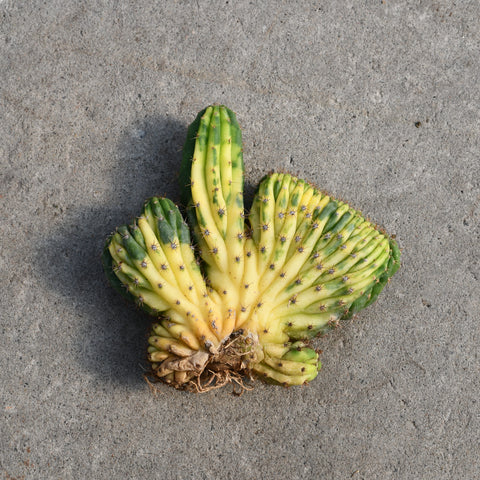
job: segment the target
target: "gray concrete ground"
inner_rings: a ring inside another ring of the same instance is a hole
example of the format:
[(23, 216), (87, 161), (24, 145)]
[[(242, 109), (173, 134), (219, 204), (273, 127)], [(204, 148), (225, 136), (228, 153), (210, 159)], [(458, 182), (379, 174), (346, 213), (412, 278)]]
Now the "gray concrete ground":
[[(86, 2), (1, 0), (0, 5), (1, 313), (0, 478), (9, 479), (369, 479), (480, 479), (479, 333), (480, 165), (479, 158), (480, 6), (477, 1), (262, 1)], [(229, 388), (198, 396), (164, 388), (156, 399), (142, 379), (148, 318), (124, 303), (105, 281), (99, 258), (106, 234), (138, 213), (144, 199), (156, 193), (180, 199), (176, 179), (186, 127), (201, 108), (213, 102), (224, 103), (237, 112), (244, 133), (247, 191), (270, 169), (293, 171), (356, 206), (396, 236), (403, 250), (403, 266), (376, 304), (321, 341), (323, 370), (308, 387), (286, 389), (261, 384), (241, 397), (231, 396)]]

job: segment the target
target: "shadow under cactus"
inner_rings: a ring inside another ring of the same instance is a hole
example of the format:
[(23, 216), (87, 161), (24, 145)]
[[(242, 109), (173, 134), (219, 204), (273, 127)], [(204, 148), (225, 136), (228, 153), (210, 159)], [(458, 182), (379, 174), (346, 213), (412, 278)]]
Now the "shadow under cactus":
[(113, 176), (104, 180), (105, 185), (111, 186), (102, 193), (101, 206), (92, 206), (91, 200), (68, 211), (61, 226), (41, 242), (42, 260), (37, 267), (49, 286), (62, 296), (67, 296), (76, 313), (84, 321), (76, 325), (75, 335), (81, 337), (72, 342), (71, 355), (81, 369), (92, 373), (96, 377), (139, 387), (145, 385), (142, 378), (142, 368), (148, 368), (146, 360), (146, 343), (152, 318), (124, 300), (111, 288), (105, 277), (101, 262), (101, 254), (107, 237), (117, 226), (131, 222), (140, 212), (145, 200), (154, 195), (165, 195), (177, 202), (180, 196), (177, 178), (182, 146), (186, 136), (186, 125), (166, 117), (153, 117), (128, 127), (119, 142), (117, 154), (118, 164), (112, 168)]

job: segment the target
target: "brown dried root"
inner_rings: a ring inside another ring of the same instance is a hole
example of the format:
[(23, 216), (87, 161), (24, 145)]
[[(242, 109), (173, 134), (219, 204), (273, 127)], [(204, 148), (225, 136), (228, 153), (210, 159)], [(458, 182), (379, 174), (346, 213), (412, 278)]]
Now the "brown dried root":
[(203, 351), (199, 351), (188, 357), (182, 357), (171, 355), (145, 376), (148, 385), (156, 394), (159, 390), (155, 383), (160, 382), (166, 383), (178, 389), (199, 393), (204, 393), (231, 384), (233, 388), (233, 394), (240, 395), (246, 390), (252, 390), (251, 386), (245, 382), (245, 376), (252, 380), (249, 364), (259, 362), (263, 355), (259, 348), (258, 339), (252, 335), (244, 336), (238, 332), (234, 332), (220, 348), (218, 353), (213, 354)]

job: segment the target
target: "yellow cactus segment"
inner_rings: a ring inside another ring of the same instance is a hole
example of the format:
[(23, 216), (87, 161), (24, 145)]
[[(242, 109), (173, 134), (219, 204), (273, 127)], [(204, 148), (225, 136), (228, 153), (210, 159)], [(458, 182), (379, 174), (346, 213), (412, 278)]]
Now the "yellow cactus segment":
[(183, 264), (188, 272), (190, 276), (191, 283), (186, 286), (187, 289), (190, 290), (190, 288), (195, 289), (200, 298), (202, 297), (206, 291), (206, 286), (199, 267), (197, 264), (191, 245), (180, 243), (180, 252), (183, 259)]
[(321, 193), (313, 189), (310, 185), (306, 184), (305, 188), (298, 207), (297, 221), (299, 226), (304, 225), (310, 225), (311, 221), (311, 203), (315, 206), (317, 205), (321, 197)]
[(196, 351), (187, 347), (183, 343), (176, 340), (172, 340), (171, 338), (166, 338), (158, 336), (151, 336), (148, 340), (149, 344), (162, 351), (166, 351), (178, 356), (183, 357), (192, 356)]
[(325, 327), (331, 322), (336, 320), (341, 316), (341, 312), (323, 312), (318, 310), (313, 313), (289, 312), (283, 316), (276, 317), (283, 322), (287, 330), (296, 329), (304, 331), (308, 331), (311, 326), (313, 331), (313, 325), (318, 329)]
[(275, 204), (273, 190), (273, 182), (266, 182), (261, 186), (256, 199), (258, 214), (258, 224), (251, 226), (254, 230), (253, 237), (257, 244), (257, 248), (259, 252), (258, 259), (258, 272), (261, 274), (268, 268), (269, 262), (274, 252), (275, 239), (274, 224)]
[[(221, 144), (219, 159), (220, 163), (221, 181), (221, 187), (226, 205), (230, 205), (233, 199), (232, 198), (232, 135), (230, 118), (225, 108), (221, 107), (219, 109), (220, 121), (220, 125), (216, 124), (216, 126), (220, 127), (220, 140)], [(224, 213), (228, 220), (230, 212), (226, 210)]]
[(171, 356), (171, 353), (170, 353), (163, 351), (156, 351), (156, 350), (149, 353), (149, 360), (152, 362), (161, 362), (165, 360)]
[(226, 313), (224, 317), (224, 320), (222, 325), (221, 336), (222, 338), (226, 338), (234, 332), (236, 325), (236, 309), (232, 308), (229, 308)]
[(255, 245), (252, 239), (247, 239), (245, 243), (245, 272), (241, 283), (239, 287), (240, 291), (239, 302), (237, 306), (237, 328), (242, 327), (249, 318), (251, 310), (257, 297), (259, 296), (260, 292), (258, 286), (258, 271), (257, 267), (258, 255)]
[(225, 173), (222, 168), (223, 164), (221, 160), (221, 129), (219, 106), (214, 106), (213, 110), (208, 128), (208, 133), (205, 160), (205, 182), (210, 204), (212, 208), (212, 216), (220, 236), (225, 240), (227, 227), (227, 206), (225, 202), (223, 191), (223, 184), (221, 176)]
[[(225, 138), (225, 146), (230, 147), (230, 159), (232, 167), (231, 179), (226, 176), (226, 182), (231, 184), (231, 191), (229, 197), (227, 198), (228, 210), (227, 245), (229, 250), (230, 257), (234, 262), (231, 273), (234, 280), (241, 281), (243, 270), (243, 259), (242, 255), (245, 241), (244, 202), (243, 196), (244, 184), (244, 174), (243, 151), (240, 126), (239, 126), (234, 114), (224, 107), (221, 107), (221, 114), (223, 125), (230, 128), (230, 138)], [(240, 261), (236, 260), (239, 256)]]
[(282, 344), (264, 344), (263, 349), (264, 351), (266, 356), (281, 358), (284, 354), (288, 352), (290, 348), (289, 346), (285, 346)]
[(216, 225), (214, 214), (210, 199), (212, 194), (206, 181), (205, 169), (207, 160), (208, 140), (208, 129), (213, 113), (213, 107), (208, 107), (205, 112), (199, 127), (198, 135), (193, 156), (191, 176), (191, 186), (192, 202), (196, 213), (199, 231), (201, 236), (208, 247), (209, 255), (213, 260), (218, 269), (223, 272), (227, 272), (228, 266), (227, 252), (224, 240)]
[(152, 325), (152, 329), (155, 334), (155, 335), (167, 338), (174, 338), (174, 337), (169, 330), (159, 323), (156, 323)]
[(199, 350), (202, 348), (198, 339), (191, 331), (189, 327), (183, 324), (175, 323), (171, 322), (171, 324), (167, 323), (167, 329), (172, 336), (178, 340), (182, 342), (188, 347), (195, 351)]
[[(170, 282), (173, 286), (177, 286), (186, 298), (193, 303), (198, 303), (199, 299), (196, 289), (189, 289), (189, 286), (193, 285), (193, 281), (190, 275), (190, 269), (185, 268), (185, 263), (182, 257), (180, 245), (178, 238), (173, 240), (170, 244), (161, 246), (158, 242), (155, 242), (156, 237), (150, 226), (145, 218), (142, 217), (138, 219), (138, 225), (147, 243), (147, 247), (151, 250), (149, 257), (154, 265), (155, 269), (162, 272), (168, 271), (170, 280), (172, 276), (176, 279)], [(162, 250), (167, 261), (167, 268), (164, 269), (165, 264), (162, 264), (159, 268), (152, 259), (156, 257), (156, 253)], [(151, 249), (155, 246), (153, 250)]]
[(317, 371), (317, 366), (310, 364), (291, 361), (279, 358), (265, 357), (263, 361), (265, 364), (280, 372), (290, 376), (301, 376), (306, 375), (308, 376), (315, 375)]
[(187, 321), (192, 329), (201, 338), (217, 346), (220, 334), (216, 335), (207, 325), (201, 310), (187, 299), (177, 288), (173, 287), (167, 282), (163, 278), (155, 268), (152, 263), (149, 257), (146, 257), (142, 260), (134, 260), (135, 267), (141, 272), (150, 285), (154, 293), (159, 296), (161, 300), (165, 302), (169, 305), (170, 309), (182, 315)]
[(145, 303), (155, 310), (159, 312), (165, 311), (169, 308), (169, 304), (162, 299), (156, 294), (152, 291), (141, 288), (137, 288), (134, 292), (138, 299), (140, 303)]
[(261, 378), (267, 381), (273, 381), (279, 384), (289, 386), (297, 385), (301, 385), (312, 380), (317, 375), (317, 370), (311, 373), (306, 373), (302, 375), (298, 375), (294, 376), (287, 374), (282, 373), (269, 366), (264, 363), (259, 363), (252, 366), (253, 370), (259, 374)]
[(144, 237), (148, 255), (152, 263), (157, 271), (160, 272), (164, 280), (174, 287), (178, 288), (179, 285), (172, 269), (169, 261), (165, 254), (151, 225), (145, 217), (140, 217), (138, 220), (138, 225)]
[(243, 163), (242, 152), (239, 148), (237, 136), (238, 132), (238, 126), (234, 126), (227, 111), (224, 107), (220, 107), (221, 125), (221, 146), (220, 160), (222, 168), (221, 174), (222, 178), (222, 187), (226, 204), (226, 209), (227, 227), (225, 239), (228, 252), (229, 264), (229, 274), (234, 284), (238, 285), (241, 282), (244, 270), (244, 259), (243, 252), (245, 240), (244, 223), (243, 190)]
[(277, 184), (278, 192), (275, 205), (274, 225), (275, 231), (278, 236), (284, 224), (286, 216), (285, 214), (288, 203), (289, 194), (290, 190), (290, 183), (293, 178), (289, 175), (277, 174), (273, 173), (270, 180)]

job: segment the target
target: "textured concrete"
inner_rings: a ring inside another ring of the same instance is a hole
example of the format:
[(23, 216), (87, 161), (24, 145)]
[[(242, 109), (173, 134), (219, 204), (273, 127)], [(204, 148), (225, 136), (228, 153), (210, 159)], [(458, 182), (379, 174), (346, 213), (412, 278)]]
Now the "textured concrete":
[[(0, 479), (354, 479), (480, 479), (479, 341), (480, 233), (480, 89), (480, 7), (477, 1), (372, 1), (284, 2), (208, 1), (132, 2), (33, 1), (1, 0), (0, 5), (1, 316)], [(285, 389), (259, 384), (255, 390), (237, 398), (227, 389), (198, 396), (164, 388), (156, 399), (141, 378), (149, 319), (121, 301), (105, 281), (99, 259), (106, 234), (138, 213), (144, 199), (158, 193), (179, 200), (176, 178), (186, 127), (198, 110), (212, 102), (224, 103), (236, 111), (244, 132), (246, 172), (250, 198), (254, 184), (270, 169), (292, 170), (357, 207), (396, 236), (403, 250), (403, 266), (376, 304), (320, 342), (324, 369), (309, 387)]]

